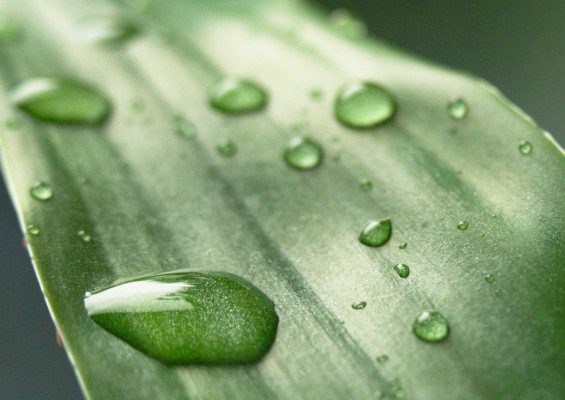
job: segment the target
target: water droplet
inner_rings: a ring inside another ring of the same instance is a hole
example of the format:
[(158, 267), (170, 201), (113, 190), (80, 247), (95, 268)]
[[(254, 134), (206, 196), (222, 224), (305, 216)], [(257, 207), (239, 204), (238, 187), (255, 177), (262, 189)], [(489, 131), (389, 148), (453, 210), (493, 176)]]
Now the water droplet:
[(495, 291), (495, 296), (497, 297), (501, 297), (502, 295), (502, 291), (498, 289)]
[(337, 119), (344, 124), (350, 127), (362, 129), (365, 128), (371, 128), (384, 123), (394, 117), (397, 108), (396, 101), (386, 89), (374, 83), (359, 81), (352, 81), (344, 86), (338, 93), (335, 103), (334, 109)]
[(23, 111), (38, 119), (63, 124), (96, 124), (102, 122), (110, 113), (110, 104), (104, 96), (93, 88), (82, 83), (69, 80), (53, 78), (33, 78), (20, 83), (11, 93), (12, 102)]
[(398, 274), (401, 278), (406, 278), (409, 276), (410, 272), (409, 266), (404, 264), (397, 264), (394, 268), (394, 269)]
[(192, 139), (196, 137), (198, 133), (197, 126), (193, 122), (189, 121), (179, 114), (174, 117), (175, 126), (175, 130), (176, 134), (184, 138), (188, 139)]
[(268, 97), (266, 90), (258, 84), (250, 80), (233, 77), (226, 77), (215, 84), (212, 90), (210, 98), (210, 104), (215, 108), (223, 112), (235, 114), (251, 112), (262, 109), (267, 105)]
[(323, 150), (320, 144), (312, 139), (299, 136), (297, 136), (291, 139), (284, 152), (284, 158), (287, 164), (291, 167), (300, 170), (309, 170), (318, 167), (323, 159)]
[(226, 364), (254, 362), (263, 357), (274, 342), (278, 321), (273, 302), (263, 293), (249, 282), (234, 275), (217, 272), (183, 272), (175, 271), (136, 279), (121, 283), (85, 296), (85, 305), (89, 316), (100, 326), (149, 356), (171, 364)]
[(336, 29), (339, 32), (344, 36), (353, 39), (357, 39), (365, 37), (367, 34), (367, 28), (365, 24), (348, 10), (341, 8), (333, 11), (330, 15), (330, 22)]
[(526, 141), (521, 141), (518, 147), (521, 154), (525, 155), (529, 155), (532, 152), (533, 148), (532, 144), (530, 142)]
[(401, 249), (406, 249), (408, 245), (408, 243), (404, 242), (405, 243), (401, 243), (398, 248)]
[(451, 118), (458, 120), (463, 119), (468, 113), (469, 109), (467, 104), (462, 98), (458, 98), (453, 100), (448, 103), (448, 112)]
[(324, 93), (322, 89), (318, 88), (314, 88), (310, 91), (309, 96), (310, 94), (310, 99), (317, 102), (323, 100), (324, 96)]
[(11, 18), (7, 16), (0, 16), (0, 43), (11, 43), (16, 42), (21, 39), (22, 35), (22, 30), (20, 26), (16, 21)]
[(353, 303), (351, 307), (355, 310), (359, 310), (363, 309), (367, 306), (367, 302), (363, 301), (359, 302)]
[(370, 191), (373, 187), (373, 185), (371, 181), (367, 179), (362, 179), (360, 182), (360, 186), (363, 191)]
[(372, 221), (365, 226), (361, 233), (359, 237), (359, 241), (364, 244), (371, 247), (380, 247), (388, 242), (392, 234), (392, 223), (390, 219), (384, 219), (382, 220)]
[(388, 361), (389, 357), (388, 355), (384, 354), (380, 355), (379, 355), (376, 359), (379, 364), (384, 364)]
[(401, 382), (399, 378), (395, 378), (391, 380), (391, 393), (394, 399), (398, 400), (402, 400), (406, 398)]
[(27, 227), (27, 231), (29, 234), (34, 236), (39, 235), (40, 231), (40, 230), (37, 226), (33, 225), (28, 225)]
[(421, 339), (428, 342), (438, 342), (446, 339), (449, 334), (449, 326), (447, 321), (438, 311), (423, 311), (417, 318), (413, 325), (413, 332)]
[(50, 200), (53, 196), (53, 191), (51, 187), (48, 183), (42, 182), (36, 182), (30, 189), (30, 193), (32, 197), (36, 199), (41, 201), (45, 201)]
[(80, 26), (83, 39), (87, 42), (92, 43), (97, 43), (107, 45), (116, 45), (121, 44), (134, 37), (139, 33), (139, 27), (131, 21), (118, 17), (96, 17), (81, 21)]
[(494, 276), (489, 274), (485, 278), (486, 282), (491, 283), (493, 283), (495, 281), (495, 277)]
[(458, 229), (463, 231), (468, 229), (469, 223), (466, 221), (460, 221), (457, 226)]
[(237, 150), (237, 148), (236, 144), (232, 141), (228, 139), (222, 139), (224, 140), (220, 141), (216, 147), (217, 152), (221, 155), (225, 157), (232, 157), (236, 154)]
[(78, 236), (82, 243), (90, 243), (92, 240), (92, 236), (89, 234), (84, 230), (79, 230), (77, 233)]

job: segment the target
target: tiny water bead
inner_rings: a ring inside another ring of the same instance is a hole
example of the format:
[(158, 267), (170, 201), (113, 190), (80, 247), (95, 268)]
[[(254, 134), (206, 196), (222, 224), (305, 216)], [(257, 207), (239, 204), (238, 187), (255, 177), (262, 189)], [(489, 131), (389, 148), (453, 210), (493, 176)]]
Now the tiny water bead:
[(367, 179), (362, 179), (360, 182), (360, 186), (363, 191), (370, 191), (373, 187), (373, 185), (371, 181)]
[(53, 196), (53, 189), (48, 183), (40, 181), (35, 183), (30, 189), (30, 195), (34, 198), (40, 201), (45, 201), (50, 200)]
[(273, 344), (278, 326), (278, 318), (272, 301), (263, 293), (249, 282), (232, 274), (217, 272), (185, 272), (177, 271), (144, 277), (121, 283), (85, 296), (85, 306), (90, 317), (100, 326), (142, 352), (161, 361), (172, 364), (227, 364), (255, 362), (264, 356)]
[(469, 225), (468, 221), (460, 221), (457, 226), (458, 229), (461, 230), (467, 230)]
[(284, 159), (290, 167), (300, 170), (308, 170), (313, 169), (320, 165), (323, 159), (324, 152), (320, 144), (312, 139), (300, 136), (297, 136), (291, 139), (284, 152)]
[(210, 103), (213, 107), (222, 112), (234, 114), (246, 113), (259, 110), (265, 107), (268, 101), (268, 96), (266, 90), (256, 82), (250, 80), (234, 77), (226, 77), (215, 84), (211, 92), (210, 99)]
[(486, 275), (485, 280), (488, 283), (493, 283), (495, 281), (495, 277), (493, 275), (489, 274), (490, 275)]
[(330, 15), (330, 23), (344, 36), (353, 39), (357, 39), (365, 37), (367, 34), (367, 28), (364, 22), (359, 19), (348, 10), (346, 9), (340, 8), (333, 11)]
[(363, 129), (375, 127), (392, 119), (396, 112), (397, 107), (396, 101), (390, 93), (384, 88), (376, 83), (360, 81), (353, 81), (348, 83), (339, 90), (334, 107), (335, 114), (338, 120), (345, 125), (354, 128)]
[(110, 114), (110, 103), (100, 92), (92, 87), (80, 82), (65, 79), (53, 78), (32, 78), (21, 83), (12, 90), (11, 97), (12, 103), (20, 109), (36, 119), (62, 124), (97, 124), (103, 121)]
[(452, 119), (460, 120), (464, 118), (468, 114), (469, 108), (465, 100), (461, 98), (458, 98), (453, 100), (448, 103), (448, 112)]
[(447, 321), (443, 316), (443, 315), (436, 311), (424, 311), (418, 316), (413, 325), (413, 332), (421, 339), (428, 342), (439, 342), (445, 340), (449, 334), (449, 326)]
[(198, 133), (198, 129), (196, 125), (192, 122), (179, 115), (174, 116), (175, 132), (177, 135), (187, 139), (192, 139), (196, 137)]
[(223, 139), (217, 144), (216, 149), (218, 153), (224, 157), (233, 157), (237, 152), (237, 148), (236, 144), (232, 141), (228, 139)]
[(86, 42), (108, 45), (115, 45), (123, 43), (137, 35), (140, 30), (138, 26), (131, 21), (120, 17), (92, 17), (84, 20), (80, 22), (80, 27), (82, 36)]
[(521, 154), (525, 155), (529, 155), (532, 152), (533, 148), (532, 144), (530, 142), (526, 141), (521, 141), (518, 147)]
[(384, 364), (388, 361), (389, 357), (388, 355), (384, 354), (380, 355), (379, 355), (376, 359), (379, 364)]
[(363, 301), (359, 302), (353, 303), (351, 307), (355, 310), (359, 310), (363, 309), (367, 306), (367, 302)]
[(40, 231), (40, 230), (37, 226), (33, 225), (28, 225), (27, 227), (27, 231), (30, 235), (35, 236), (39, 235)]
[(408, 244), (409, 243), (403, 242), (405, 243), (401, 243), (398, 247), (398, 248), (403, 250), (407, 248)]
[(408, 277), (410, 273), (410, 269), (408, 265), (404, 264), (399, 264), (395, 265), (394, 269), (401, 278), (406, 278)]
[(77, 233), (78, 236), (81, 242), (86, 243), (90, 243), (92, 240), (92, 236), (89, 234), (84, 230), (79, 230)]
[(382, 220), (378, 220), (372, 221), (365, 226), (361, 233), (359, 237), (359, 241), (363, 244), (367, 246), (374, 247), (380, 247), (388, 242), (392, 234), (392, 223), (390, 219), (384, 219)]

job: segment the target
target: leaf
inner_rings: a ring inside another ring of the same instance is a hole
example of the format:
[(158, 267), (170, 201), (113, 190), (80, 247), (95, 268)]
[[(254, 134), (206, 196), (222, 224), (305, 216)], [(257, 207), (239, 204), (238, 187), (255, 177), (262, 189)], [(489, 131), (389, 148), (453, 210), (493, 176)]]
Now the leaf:
[[(426, 399), (554, 399), (563, 393), (564, 264), (565, 158), (553, 139), (485, 82), (411, 57), (373, 39), (344, 36), (317, 10), (298, 1), (152, 1), (141, 13), (127, 3), (93, 3), (87, 8), (68, 0), (24, 0), (0, 5), (0, 11), (14, 15), (25, 28), (25, 41), (0, 48), (4, 114), (23, 120), (22, 127), (3, 131), (2, 164), (23, 229), (32, 224), (40, 233), (26, 235), (42, 289), (86, 395), (94, 399), (366, 399), (380, 397)], [(235, 366), (168, 366), (141, 353), (95, 324), (84, 309), (84, 294), (131, 277), (182, 268), (227, 272), (247, 279), (274, 301), (280, 319), (276, 341), (266, 357), (256, 364)], [(96, 88), (114, 104), (111, 117), (101, 126), (63, 126), (33, 120), (9, 104), (7, 92), (21, 82), (32, 77), (69, 78)], [(366, 79), (390, 91), (399, 105), (393, 120), (362, 132), (344, 127), (333, 115), (334, 96), (346, 82)], [(254, 80), (269, 91), (269, 104), (265, 110), (235, 117), (210, 108), (208, 97), (213, 84), (226, 75)], [(76, 22), (97, 15), (122, 15), (141, 24), (140, 33), (120, 47), (88, 44), (79, 41)], [(325, 156), (321, 165), (310, 171), (294, 170), (284, 163), (284, 149), (297, 133), (323, 145)], [(449, 338), (439, 343), (425, 343), (412, 332), (413, 323), (423, 311), (438, 311), (450, 324)], [(357, 239), (368, 222), (391, 219), (392, 239), (379, 248), (366, 247)], [(53, 197), (42, 202), (30, 196), (29, 189), (38, 181), (51, 185)], [(469, 108), (463, 119), (450, 118), (447, 104), (461, 98)], [(199, 131), (192, 140), (177, 134), (180, 115)], [(226, 158), (215, 147), (229, 139), (238, 149)], [(410, 277), (401, 279), (393, 268), (400, 263), (410, 266)], [(528, 155), (518, 149), (524, 140), (532, 146)]]

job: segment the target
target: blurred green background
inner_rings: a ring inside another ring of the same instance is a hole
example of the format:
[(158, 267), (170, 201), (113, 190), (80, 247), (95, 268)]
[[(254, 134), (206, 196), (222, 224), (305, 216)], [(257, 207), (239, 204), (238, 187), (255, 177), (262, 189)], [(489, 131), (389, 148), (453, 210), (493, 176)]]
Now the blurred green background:
[[(545, 129), (551, 132), (561, 144), (565, 143), (565, 0), (395, 0), (347, 1), (325, 0), (320, 2), (330, 10), (339, 7), (346, 7), (366, 21), (372, 34), (398, 46), (430, 60), (471, 72), (488, 80), (530, 115)], [(1, 306), (0, 343), (0, 399), (36, 399), (47, 400), (81, 399), (81, 394), (65, 354), (55, 343), (55, 333), (27, 254), (22, 245), (22, 238), (13, 209), (0, 181), (0, 219), (2, 226), (0, 233), (0, 302)]]

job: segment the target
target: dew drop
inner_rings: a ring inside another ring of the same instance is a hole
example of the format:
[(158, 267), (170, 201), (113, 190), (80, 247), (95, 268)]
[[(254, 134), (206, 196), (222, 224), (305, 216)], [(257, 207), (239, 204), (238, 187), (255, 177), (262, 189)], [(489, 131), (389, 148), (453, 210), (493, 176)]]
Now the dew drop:
[(37, 119), (62, 124), (97, 124), (101, 122), (110, 114), (110, 103), (102, 94), (92, 87), (79, 82), (64, 79), (52, 78), (32, 78), (21, 83), (13, 89), (11, 95), (12, 103), (25, 112)]
[(373, 185), (371, 181), (367, 179), (362, 179), (360, 182), (360, 186), (363, 191), (370, 191), (373, 187)]
[(397, 264), (394, 268), (394, 269), (401, 278), (406, 278), (409, 276), (410, 272), (409, 266), (405, 264)]
[(464, 118), (468, 113), (469, 109), (467, 104), (462, 98), (458, 98), (453, 100), (448, 103), (448, 112), (452, 119), (460, 120)]
[(384, 364), (388, 361), (389, 357), (388, 355), (384, 354), (380, 355), (379, 355), (376, 359), (379, 364)]
[(330, 23), (334, 26), (336, 30), (344, 36), (353, 39), (357, 39), (365, 37), (367, 34), (367, 28), (364, 22), (359, 19), (348, 10), (346, 9), (340, 8), (333, 11), (330, 15)]
[(421, 339), (428, 342), (437, 342), (445, 340), (449, 334), (449, 326), (447, 321), (443, 316), (443, 315), (436, 311), (424, 311), (418, 316), (413, 325), (413, 332)]
[(237, 152), (237, 148), (236, 144), (232, 141), (228, 139), (223, 139), (217, 144), (216, 149), (219, 154), (226, 158), (233, 157)]
[(290, 167), (300, 170), (308, 170), (313, 169), (320, 165), (323, 159), (323, 150), (320, 144), (312, 139), (299, 136), (297, 136), (291, 139), (284, 152), (284, 159)]
[(390, 219), (384, 219), (380, 220), (372, 221), (365, 226), (361, 233), (359, 237), (359, 241), (363, 244), (372, 247), (380, 247), (388, 242), (392, 234), (392, 223)]
[(30, 195), (34, 198), (40, 201), (45, 201), (50, 200), (53, 196), (53, 191), (51, 186), (47, 183), (41, 181), (34, 184), (30, 189)]
[(232, 274), (217, 272), (186, 272), (176, 271), (134, 279), (85, 295), (85, 306), (90, 317), (103, 328), (149, 356), (170, 364), (227, 364), (255, 362), (264, 356), (273, 344), (278, 326), (278, 318), (272, 301), (263, 293), (249, 282)]
[(399, 378), (395, 378), (391, 380), (391, 393), (394, 399), (397, 400), (404, 400), (406, 397), (405, 393), (400, 380)]
[(367, 306), (367, 302), (363, 301), (359, 302), (353, 303), (351, 307), (355, 310), (359, 310), (363, 309)]
[(28, 225), (27, 227), (27, 231), (30, 235), (35, 236), (39, 235), (40, 234), (40, 230), (37, 226), (33, 225)]
[(532, 152), (533, 148), (532, 144), (530, 142), (526, 141), (521, 141), (518, 147), (521, 154), (525, 155), (529, 155)]
[(84, 230), (79, 230), (77, 233), (78, 236), (81, 242), (86, 243), (90, 243), (92, 240), (92, 236), (89, 234)]
[(485, 281), (488, 283), (493, 283), (495, 281), (495, 277), (494, 276), (490, 274), (485, 277)]
[(198, 133), (198, 128), (193, 122), (189, 121), (179, 114), (174, 117), (175, 128), (175, 132), (177, 135), (187, 139), (192, 139), (196, 137)]
[(334, 107), (335, 115), (340, 122), (347, 126), (360, 129), (375, 127), (392, 119), (396, 112), (397, 106), (395, 100), (389, 92), (379, 85), (371, 82), (355, 81), (351, 81), (339, 90)]
[(87, 42), (92, 43), (96, 43), (106, 45), (116, 45), (121, 44), (136, 36), (140, 30), (138, 26), (131, 21), (118, 17), (98, 17), (94, 18), (90, 18), (80, 22), (80, 27), (83, 39)]
[(405, 243), (401, 243), (398, 247), (399, 249), (403, 249), (402, 250), (407, 248), (408, 244), (409, 243), (403, 242)]
[(468, 229), (469, 223), (466, 221), (460, 221), (457, 226), (458, 229), (463, 231)]
[(235, 114), (246, 113), (259, 110), (265, 107), (268, 101), (268, 96), (266, 90), (257, 83), (250, 80), (234, 77), (226, 77), (215, 84), (211, 91), (210, 100), (210, 104), (218, 110), (226, 113)]

